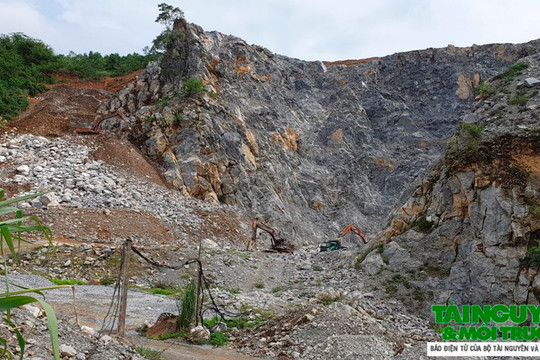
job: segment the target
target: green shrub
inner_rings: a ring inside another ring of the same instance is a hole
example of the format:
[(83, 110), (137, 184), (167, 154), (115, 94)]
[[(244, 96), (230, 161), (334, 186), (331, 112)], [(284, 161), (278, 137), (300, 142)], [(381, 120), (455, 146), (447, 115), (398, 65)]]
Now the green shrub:
[(177, 321), (178, 327), (181, 331), (185, 331), (190, 329), (190, 325), (194, 320), (196, 315), (196, 289), (197, 287), (195, 281), (192, 281), (185, 289), (179, 305), (180, 312)]
[(540, 266), (540, 247), (536, 246), (531, 248), (527, 250), (526, 255), (522, 262), (524, 265), (533, 266)]
[(278, 286), (276, 288), (275, 286), (272, 290), (272, 293), (277, 293), (282, 291), (282, 288)]
[(100, 279), (100, 285), (105, 285), (103, 286), (111, 285), (116, 283), (116, 278), (113, 277), (108, 275), (106, 275), (101, 278)]
[(483, 82), (479, 84), (478, 91), (481, 96), (486, 97), (487, 97), (496, 93), (496, 91), (489, 82)]
[(507, 70), (501, 74), (497, 75), (494, 79), (503, 79), (506, 83), (510, 83), (514, 80), (516, 76), (521, 75), (525, 69), (527, 69), (529, 65), (527, 63), (519, 62), (512, 66)]
[(322, 267), (318, 265), (314, 265), (313, 267), (313, 271), (322, 271), (323, 269)]
[(265, 286), (266, 285), (262, 282), (258, 282), (254, 284), (254, 287), (258, 289), (263, 289)]
[(424, 215), (423, 215), (419, 217), (411, 224), (411, 228), (413, 228), (419, 232), (426, 233), (430, 233), (434, 225), (434, 222), (427, 220), (426, 216)]
[(470, 136), (475, 139), (479, 139), (481, 135), (485, 128), (485, 126), (476, 124), (475, 124), (466, 123), (462, 124), (462, 129)]
[(209, 343), (214, 346), (220, 346), (225, 345), (228, 341), (229, 340), (227, 336), (224, 334), (220, 332), (214, 332), (216, 333), (211, 333)]
[(192, 78), (182, 83), (182, 86), (180, 92), (181, 96), (186, 97), (186, 98), (193, 97), (199, 94), (207, 92), (207, 91), (204, 85), (200, 79), (194, 78)]
[[(43, 226), (36, 217), (24, 217), (22, 211), (11, 205), (18, 202), (25, 201), (38, 197), (46, 193), (40, 193), (3, 200), (4, 196), (4, 190), (0, 188), (0, 254), (3, 261), (5, 281), (5, 289), (0, 295), (0, 309), (5, 315), (2, 319), (7, 326), (15, 335), (21, 355), (21, 359), (25, 352), (26, 342), (22, 334), (16, 324), (14, 324), (11, 318), (11, 310), (30, 303), (39, 302), (44, 310), (47, 317), (48, 327), (51, 340), (54, 359), (59, 360), (60, 358), (58, 335), (58, 328), (57, 319), (54, 311), (50, 305), (40, 298), (27, 295), (29, 293), (35, 293), (42, 298), (44, 290), (55, 289), (66, 287), (65, 285), (60, 285), (41, 288), (34, 288), (11, 291), (8, 272), (8, 266), (7, 259), (10, 254), (17, 263), (18, 259), (17, 253), (22, 242), (28, 242), (21, 237), (22, 232), (42, 232), (52, 246), (50, 229)], [(9, 359), (13, 358), (13, 353), (8, 347), (6, 339), (0, 337), (0, 342), (3, 346), (0, 350), (0, 357)]]

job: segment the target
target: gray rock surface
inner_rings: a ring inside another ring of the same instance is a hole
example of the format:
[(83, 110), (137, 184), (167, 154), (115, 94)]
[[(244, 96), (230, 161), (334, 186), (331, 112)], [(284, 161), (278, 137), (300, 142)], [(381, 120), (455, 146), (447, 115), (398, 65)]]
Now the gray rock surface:
[[(536, 42), (520, 45), (500, 44), (463, 48), (449, 47), (396, 54), (382, 58), (331, 63), (308, 62), (277, 55), (259, 46), (250, 46), (240, 39), (215, 32), (205, 32), (199, 27), (180, 20), (174, 26), (181, 36), (159, 64), (151, 64), (130, 92), (125, 92), (101, 109), (106, 112), (120, 107), (130, 113), (131, 136), (161, 167), (167, 179), (184, 194), (203, 199), (237, 205), (254, 215), (261, 214), (282, 231), (282, 235), (297, 243), (318, 241), (336, 236), (346, 224), (355, 223), (372, 235), (382, 226), (404, 190), (428, 164), (440, 157), (446, 138), (457, 129), (459, 119), (470, 106), (480, 81), (487, 80), (540, 44)], [(180, 97), (181, 84), (191, 78), (201, 79), (212, 92), (189, 98)]]
[[(538, 131), (540, 127), (539, 95), (533, 88), (523, 93), (519, 85), (523, 80), (540, 76), (540, 56), (534, 55), (520, 60), (522, 70), (510, 78), (506, 72), (492, 80), (493, 93), (475, 105), (473, 115), (478, 121), (462, 125), (458, 133), (451, 139), (445, 157), (432, 173), (428, 174), (402, 208), (396, 211), (391, 224), (380, 237), (386, 242), (384, 254), (388, 256), (390, 269), (405, 271), (411, 279), (425, 277), (419, 283), (423, 290), (434, 292), (434, 302), (478, 303), (537, 304), (540, 300), (538, 266), (540, 258), (536, 255), (540, 238), (540, 222), (538, 205), (540, 198), (539, 164), (540, 154)], [(397, 245), (402, 250), (398, 252), (389, 250)]]

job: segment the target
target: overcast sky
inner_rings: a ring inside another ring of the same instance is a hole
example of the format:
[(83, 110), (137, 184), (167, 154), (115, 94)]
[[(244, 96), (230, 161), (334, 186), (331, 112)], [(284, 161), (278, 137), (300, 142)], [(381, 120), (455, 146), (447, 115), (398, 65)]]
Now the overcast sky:
[[(249, 43), (264, 46), (274, 52), (306, 60), (327, 60), (354, 59), (387, 55), (395, 52), (445, 46), (449, 44), (460, 46), (498, 42), (526, 42), (540, 37), (540, 0), (336, 0), (332, 1), (306, 0), (194, 0), (187, 1), (168, 0), (167, 2), (182, 9), (188, 21), (201, 25), (206, 31), (215, 30), (243, 38)], [(158, 12), (157, 6), (161, 0), (0, 0), (0, 33), (23, 32), (48, 44), (58, 53), (98, 51), (103, 54), (141, 52), (161, 30), (162, 26), (154, 22)]]

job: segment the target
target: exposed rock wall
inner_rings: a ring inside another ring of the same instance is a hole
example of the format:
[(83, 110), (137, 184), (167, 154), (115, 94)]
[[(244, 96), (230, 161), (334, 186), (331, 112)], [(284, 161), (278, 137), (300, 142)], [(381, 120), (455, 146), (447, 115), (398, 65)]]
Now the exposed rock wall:
[[(483, 100), (476, 104), (474, 112), (465, 116), (460, 131), (451, 139), (444, 159), (432, 173), (428, 174), (410, 199), (396, 212), (391, 224), (382, 234), (380, 240), (385, 242), (383, 256), (387, 256), (391, 268), (418, 278), (421, 273), (428, 279), (419, 282), (425, 290), (433, 291), (436, 302), (455, 301), (459, 303), (538, 303), (540, 296), (539, 258), (540, 221), (540, 99), (536, 85), (526, 87), (524, 79), (536, 79), (540, 77), (540, 55), (533, 55), (519, 61), (526, 66), (515, 66), (487, 85)], [(512, 74), (512, 69), (527, 68)]]
[[(206, 33), (199, 27), (179, 21), (175, 24), (176, 44), (164, 56), (160, 64), (151, 64), (135, 85), (105, 107), (111, 110), (122, 107), (131, 115), (131, 136), (161, 167), (168, 180), (184, 194), (208, 200), (235, 204), (251, 213), (267, 217), (283, 236), (297, 243), (319, 241), (335, 236), (347, 223), (356, 223), (371, 235), (379, 229), (405, 189), (428, 164), (440, 157), (446, 138), (456, 130), (459, 118), (469, 107), (479, 82), (490, 78), (540, 44), (475, 46), (468, 48), (449, 47), (397, 54), (369, 61), (350, 61), (337, 63), (308, 62), (277, 55), (262, 47), (249, 45), (240, 39), (215, 32)], [(181, 84), (190, 78), (200, 78), (207, 87), (209, 93), (187, 98), (180, 95)]]

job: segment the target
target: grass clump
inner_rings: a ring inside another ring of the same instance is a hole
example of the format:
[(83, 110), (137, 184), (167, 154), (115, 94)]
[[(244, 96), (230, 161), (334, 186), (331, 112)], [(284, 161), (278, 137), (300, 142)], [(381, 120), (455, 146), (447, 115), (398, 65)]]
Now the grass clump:
[(260, 319), (249, 320), (249, 319), (241, 317), (237, 318), (226, 319), (224, 320), (216, 316), (211, 319), (204, 321), (205, 326), (209, 328), (213, 328), (217, 322), (224, 322), (227, 326), (228, 329), (236, 328), (237, 329), (241, 329), (252, 328), (256, 326), (263, 321)]
[(207, 90), (201, 80), (196, 78), (192, 78), (182, 83), (182, 86), (180, 91), (180, 95), (187, 98), (196, 96), (196, 95), (207, 92)]
[(277, 293), (282, 291), (282, 288), (280, 286), (276, 286), (278, 287), (274, 287), (272, 290), (272, 293)]
[(426, 216), (424, 215), (423, 215), (418, 218), (411, 224), (411, 228), (412, 228), (419, 232), (427, 234), (431, 232), (433, 228), (435, 222), (427, 220)]
[(179, 309), (179, 315), (177, 320), (178, 328), (182, 331), (186, 331), (190, 329), (191, 324), (195, 318), (196, 306), (196, 284), (193, 280), (185, 289), (183, 294), (178, 305)]
[(154, 350), (150, 348), (140, 345), (135, 348), (135, 351), (141, 356), (149, 360), (161, 360), (162, 358), (162, 352), (160, 351)]
[(522, 74), (524, 70), (528, 68), (529, 64), (521, 62), (518, 62), (512, 66), (507, 70), (501, 74), (497, 75), (494, 79), (502, 79), (507, 83), (508, 83), (512, 82), (515, 78), (517, 76)]
[(511, 105), (515, 105), (524, 106), (527, 102), (529, 99), (530, 98), (522, 94), (517, 94), (509, 100), (509, 104)]
[(486, 126), (475, 124), (464, 123), (463, 125), (462, 123), (462, 128), (466, 133), (466, 134), (474, 139), (478, 139), (481, 137), (481, 133), (484, 131), (485, 127)]
[(258, 282), (254, 284), (254, 287), (258, 289), (263, 289), (265, 286), (266, 285), (262, 282)]
[(314, 265), (313, 267), (313, 271), (322, 271), (323, 269), (322, 267), (318, 265)]
[(85, 281), (73, 279), (67, 279), (53, 278), (49, 280), (56, 285), (87, 285), (87, 283)]
[(228, 341), (229, 340), (228, 338), (224, 333), (220, 332), (210, 333), (210, 338), (209, 343), (214, 346), (221, 346), (225, 345)]
[(100, 281), (100, 285), (105, 285), (103, 286), (111, 285), (116, 283), (116, 278), (113, 277), (108, 275), (105, 275), (99, 279)]
[(485, 81), (479, 84), (478, 89), (479, 94), (483, 97), (488, 97), (496, 93), (496, 91), (490, 83)]
[(525, 258), (522, 260), (522, 264), (528, 266), (534, 267), (535, 266), (540, 266), (540, 246), (539, 247), (540, 243), (538, 245), (527, 250)]

